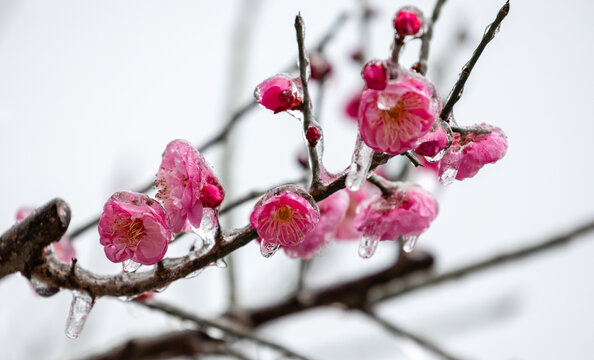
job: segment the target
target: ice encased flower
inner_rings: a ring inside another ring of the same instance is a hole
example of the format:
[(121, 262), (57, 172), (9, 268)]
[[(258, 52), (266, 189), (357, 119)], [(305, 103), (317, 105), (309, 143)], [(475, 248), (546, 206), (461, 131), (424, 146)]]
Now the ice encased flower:
[(405, 6), (399, 10), (396, 14), (393, 19), (393, 26), (399, 36), (403, 38), (407, 36), (420, 35), (424, 24), (424, 18), (421, 11), (417, 8), (413, 6)]
[(417, 140), (417, 147), (415, 148), (415, 152), (420, 155), (430, 157), (435, 157), (439, 153), (447, 146), (448, 140), (447, 134), (443, 128), (439, 123), (435, 123), (430, 131)]
[(338, 228), (346, 214), (349, 204), (349, 196), (346, 191), (342, 190), (333, 194), (319, 203), (320, 220), (314, 230), (307, 234), (304, 239), (299, 245), (293, 245), (283, 246), (283, 249), (287, 255), (293, 258), (301, 258), (308, 259), (317, 253), (328, 243), (334, 239)]
[(129, 192), (118, 192), (111, 196), (105, 204), (99, 223), (98, 229), (100, 237), (100, 242), (108, 259), (114, 263), (123, 262), (129, 259), (137, 263), (148, 265), (154, 264), (163, 258), (167, 250), (168, 243), (172, 238), (172, 231), (168, 225), (164, 208), (155, 200), (144, 194)]
[(364, 236), (376, 238), (380, 240), (396, 240), (401, 236), (418, 236), (426, 230), (437, 215), (438, 207), (434, 197), (416, 185), (408, 184), (403, 184), (390, 195), (383, 195), (379, 194), (372, 197), (362, 206), (353, 221), (358, 230), (362, 232)]
[(256, 204), (250, 216), (250, 222), (252, 226), (257, 231), (260, 238), (267, 243), (276, 244), (283, 246), (297, 245), (302, 242), (307, 234), (314, 230), (320, 219), (320, 215), (318, 206), (311, 196), (303, 189), (295, 185), (286, 185), (268, 191)]
[(213, 173), (203, 156), (194, 148), (192, 144), (184, 140), (177, 139), (168, 144), (162, 156), (162, 162), (156, 177), (158, 192), (156, 196), (163, 204), (167, 214), (168, 223), (173, 232), (192, 231), (192, 228), (199, 228), (203, 215), (203, 207), (215, 209), (219, 207), (224, 198), (224, 190), (218, 179)]
[(362, 234), (356, 227), (353, 222), (357, 213), (360, 204), (364, 203), (368, 199), (378, 193), (377, 188), (369, 183), (365, 183), (358, 191), (352, 191), (347, 189), (341, 190), (348, 194), (349, 200), (349, 204), (345, 216), (339, 225), (337, 230), (336, 237), (337, 240), (348, 240), (359, 239)]
[(359, 132), (366, 145), (376, 151), (396, 155), (415, 148), (418, 139), (427, 133), (435, 122), (440, 106), (440, 102), (433, 85), (424, 78), (407, 70), (400, 68), (396, 79), (389, 81), (383, 90), (368, 89), (364, 91), (361, 100), (358, 115)]
[(286, 74), (278, 74), (265, 80), (257, 86), (254, 92), (254, 97), (259, 104), (270, 110), (274, 111), (275, 114), (279, 112), (290, 110), (296, 110), (300, 108), (303, 101), (303, 97), (301, 83), (298, 78), (294, 78)]

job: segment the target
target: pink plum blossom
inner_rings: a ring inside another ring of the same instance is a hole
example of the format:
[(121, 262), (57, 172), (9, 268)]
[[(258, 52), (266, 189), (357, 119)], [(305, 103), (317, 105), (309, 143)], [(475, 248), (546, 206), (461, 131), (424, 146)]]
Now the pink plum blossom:
[(402, 38), (419, 34), (424, 22), (422, 13), (418, 8), (411, 6), (407, 6), (400, 9), (396, 14), (393, 20), (393, 25), (396, 31), (399, 35)]
[(388, 69), (385, 62), (381, 60), (374, 59), (369, 61), (365, 64), (361, 73), (362, 77), (366, 84), (369, 89), (378, 90), (382, 90), (386, 87), (388, 80)]
[(377, 90), (369, 89), (363, 92), (359, 109), (358, 119), (359, 131), (364, 142), (375, 151), (396, 155), (415, 148), (418, 139), (427, 133), (434, 124), (440, 105), (433, 86), (422, 77), (404, 69), (399, 69), (398, 78), (389, 81), (384, 90)]
[[(64, 262), (69, 262), (76, 257), (76, 253), (71, 241), (71, 240), (68, 236), (64, 235), (60, 240), (51, 244), (48, 248), (52, 247), (51, 248), (60, 261)], [(35, 208), (22, 207), (18, 209), (15, 217), (17, 222), (21, 221), (28, 216), (34, 212)]]
[(168, 243), (172, 238), (172, 232), (167, 222), (164, 208), (155, 200), (144, 194), (129, 192), (117, 192), (105, 203), (98, 227), (100, 242), (108, 259), (113, 262), (122, 262), (129, 259), (137, 263), (148, 265), (155, 264), (163, 258), (167, 250)]
[(344, 191), (338, 191), (319, 203), (320, 219), (314, 230), (306, 235), (303, 241), (297, 245), (282, 246), (285, 252), (289, 257), (297, 258), (297, 257), (306, 259), (310, 258), (321, 250), (323, 246), (330, 242), (335, 236), (339, 225), (343, 219), (349, 206), (349, 195)]
[(358, 191), (352, 191), (347, 189), (341, 190), (347, 193), (349, 197), (349, 204), (345, 215), (343, 219), (340, 223), (337, 230), (336, 237), (337, 240), (348, 240), (359, 239), (362, 234), (356, 227), (353, 222), (357, 213), (359, 205), (378, 193), (377, 188), (369, 183), (365, 183)]
[(447, 171), (451, 169), (457, 171), (455, 178), (461, 180), (475, 176), (484, 165), (497, 162), (506, 154), (507, 148), (507, 139), (502, 130), (496, 127), (484, 123), (464, 129), (462, 132), (454, 132), (452, 143), (439, 163), (439, 173), (440, 177)]
[(437, 123), (435, 123), (430, 131), (417, 140), (418, 145), (415, 150), (416, 153), (420, 155), (430, 157), (434, 157), (446, 147), (448, 142), (447, 134), (441, 125)]
[(304, 241), (306, 235), (314, 230), (320, 218), (319, 208), (311, 196), (306, 191), (299, 187), (294, 185), (288, 185), (276, 188), (269, 191), (259, 200), (250, 216), (250, 222), (252, 226), (257, 231), (260, 238), (268, 243), (277, 244), (283, 246), (297, 245)]
[(168, 223), (173, 232), (192, 231), (192, 227), (199, 228), (203, 215), (203, 208), (210, 208), (217, 209), (220, 205), (224, 198), (224, 191), (222, 186), (211, 170), (203, 156), (187, 141), (177, 139), (168, 144), (162, 156), (162, 162), (156, 178), (158, 191), (156, 197), (162, 201), (167, 214)]
[(265, 80), (257, 86), (254, 92), (254, 96), (258, 103), (270, 110), (274, 111), (275, 114), (279, 112), (290, 110), (297, 110), (302, 106), (303, 98), (301, 84), (300, 80), (297, 78), (293, 78), (286, 74), (279, 74)]
[(351, 119), (356, 120), (358, 119), (358, 115), (361, 98), (362, 92), (359, 91), (351, 96), (347, 101), (344, 107), (344, 111), (345, 115)]
[(390, 195), (383, 195), (379, 194), (369, 199), (361, 208), (355, 217), (354, 223), (358, 230), (362, 232), (364, 236), (372, 237), (382, 240), (396, 240), (401, 236), (418, 236), (427, 229), (436, 216), (438, 211), (437, 203), (431, 195), (419, 187), (411, 184), (403, 184)]

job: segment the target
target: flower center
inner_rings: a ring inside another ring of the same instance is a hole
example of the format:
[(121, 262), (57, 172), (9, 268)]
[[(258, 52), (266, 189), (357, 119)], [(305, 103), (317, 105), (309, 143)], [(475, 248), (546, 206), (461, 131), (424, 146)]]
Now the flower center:
[(291, 220), (293, 216), (292, 209), (291, 211), (290, 207), (285, 205), (279, 208), (276, 214), (276, 218), (281, 221), (285, 222)]
[(382, 111), (384, 116), (383, 117), (385, 122), (391, 123), (398, 124), (406, 111), (402, 102), (403, 101), (398, 101), (396, 105), (391, 108)]
[(142, 219), (136, 219), (128, 223), (127, 237), (126, 242), (129, 246), (136, 247), (141, 240), (145, 235), (145, 230)]

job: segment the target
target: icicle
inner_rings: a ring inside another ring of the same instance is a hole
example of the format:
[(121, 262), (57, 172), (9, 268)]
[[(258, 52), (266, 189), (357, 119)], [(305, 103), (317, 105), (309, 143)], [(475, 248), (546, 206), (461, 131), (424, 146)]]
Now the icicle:
[(122, 262), (123, 271), (126, 273), (133, 273), (137, 271), (142, 265), (142, 264), (135, 262), (131, 259), (128, 259)]
[(380, 236), (376, 235), (366, 235), (364, 234), (360, 242), (358, 252), (360, 257), (367, 259), (371, 257), (374, 253), (380, 240)]
[(197, 270), (193, 272), (192, 272), (185, 277), (185, 279), (191, 279), (196, 277), (203, 272), (204, 269), (202, 268)]
[(226, 268), (227, 266), (227, 265), (226, 261), (222, 258), (213, 263), (214, 265), (215, 266), (219, 268)]
[(429, 162), (433, 163), (438, 162), (443, 158), (447, 150), (448, 149), (444, 148), (439, 153), (432, 157), (429, 157), (425, 156), (425, 159)]
[(280, 244), (270, 242), (263, 240), (262, 240), (260, 244), (260, 251), (263, 256), (267, 258), (273, 256), (280, 247)]
[(447, 167), (445, 171), (441, 174), (439, 178), (441, 183), (444, 185), (449, 185), (453, 183), (456, 177), (458, 172), (457, 168), (451, 167)]
[(74, 290), (73, 293), (73, 298), (67, 320), (65, 333), (68, 338), (75, 339), (79, 336), (83, 328), (86, 319), (92, 307), (94, 302), (91, 296), (86, 292)]
[(409, 236), (402, 236), (403, 246), (402, 248), (404, 252), (409, 253), (410, 253), (414, 250), (417, 243), (417, 241), (419, 237), (418, 235), (413, 235)]
[(346, 185), (349, 190), (354, 191), (358, 191), (365, 181), (373, 158), (373, 149), (369, 148), (363, 141), (359, 135), (357, 139), (356, 147), (353, 154), (351, 166), (349, 168), (346, 180)]
[(55, 294), (59, 291), (59, 288), (55, 287), (52, 286), (45, 282), (34, 277), (31, 277), (30, 282), (34, 290), (38, 295), (43, 297), (47, 297), (51, 296)]

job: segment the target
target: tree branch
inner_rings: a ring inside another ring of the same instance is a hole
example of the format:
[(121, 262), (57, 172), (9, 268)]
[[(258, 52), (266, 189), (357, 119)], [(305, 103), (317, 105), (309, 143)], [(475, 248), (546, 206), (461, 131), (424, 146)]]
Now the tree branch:
[(509, 0), (508, 0), (499, 11), (494, 21), (490, 24), (485, 32), (481, 41), (473, 53), (470, 60), (465, 64), (459, 77), (459, 78), (454, 86), (447, 99), (440, 114), (440, 118), (445, 121), (448, 122), (454, 106), (461, 97), (464, 89), (465, 84), (468, 79), (473, 68), (489, 42), (493, 39), (498, 30), (500, 25), (504, 18), (508, 15), (510, 8)]
[(61, 199), (54, 199), (42, 207), (38, 208), (29, 216), (14, 225), (0, 237), (0, 278), (15, 272), (21, 272), (30, 279), (31, 273), (31, 269), (40, 263), (44, 249), (53, 242), (59, 241), (66, 231), (70, 221), (70, 210), (67, 204)]
[(427, 61), (428, 61), (429, 52), (430, 44), (432, 39), (433, 31), (433, 27), (436, 21), (438, 20), (442, 7), (447, 0), (437, 0), (436, 4), (435, 4), (431, 18), (427, 25), (426, 31), (422, 38), (419, 60), (419, 71), (421, 75), (426, 75), (428, 67)]

